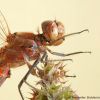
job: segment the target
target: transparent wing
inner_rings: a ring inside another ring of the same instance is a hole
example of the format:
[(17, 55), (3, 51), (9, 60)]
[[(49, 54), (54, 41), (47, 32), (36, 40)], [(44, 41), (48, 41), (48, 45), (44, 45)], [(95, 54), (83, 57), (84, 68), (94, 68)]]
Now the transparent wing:
[(6, 39), (7, 35), (11, 34), (9, 27), (5, 18), (2, 12), (0, 10), (0, 41), (1, 43), (6, 41)]

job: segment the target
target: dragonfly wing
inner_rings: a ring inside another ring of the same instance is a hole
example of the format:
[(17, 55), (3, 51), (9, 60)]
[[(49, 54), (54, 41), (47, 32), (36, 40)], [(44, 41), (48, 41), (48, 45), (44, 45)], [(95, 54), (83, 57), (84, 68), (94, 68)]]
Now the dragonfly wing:
[(2, 40), (2, 43), (1, 44), (6, 42), (6, 39), (9, 34), (11, 34), (8, 24), (2, 12), (0, 10), (0, 41), (1, 39), (0, 43)]

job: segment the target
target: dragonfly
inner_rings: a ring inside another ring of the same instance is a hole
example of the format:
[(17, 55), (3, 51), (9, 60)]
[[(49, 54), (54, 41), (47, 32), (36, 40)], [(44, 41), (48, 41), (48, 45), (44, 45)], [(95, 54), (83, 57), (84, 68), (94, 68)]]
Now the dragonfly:
[[(64, 57), (65, 57), (78, 54), (85, 53), (92, 53), (89, 51), (81, 51), (69, 53), (65, 54), (53, 51), (47, 47), (52, 46), (57, 46), (61, 44), (65, 41), (65, 38), (75, 35), (80, 34), (84, 32), (89, 31), (88, 29), (87, 29), (77, 32), (72, 33), (65, 35), (65, 28), (62, 22), (55, 20), (49, 20), (43, 21), (41, 25), (42, 31), (42, 33), (41, 34), (38, 30), (38, 34), (36, 34), (32, 32), (16, 32), (12, 33), (6, 20), (2, 12), (0, 10), (0, 38), (2, 42), (0, 45), (2, 45), (0, 48), (0, 86), (3, 84), (6, 79), (10, 77), (10, 68), (16, 68), (26, 64), (29, 68), (29, 69), (25, 75), (19, 83), (18, 85), (18, 89), (21, 96), (22, 100), (24, 100), (24, 97), (21, 91), (21, 86), (22, 88), (23, 83), (25, 83), (30, 73), (32, 74), (32, 70), (37, 66), (39, 62), (44, 62), (51, 61), (47, 59), (48, 57), (48, 52), (52, 54), (53, 55)], [(60, 59), (60, 61), (69, 60), (73, 60), (71, 59)], [(34, 63), (32, 64), (30, 64), (30, 60), (31, 61), (34, 60)], [(55, 60), (53, 61), (59, 61), (59, 59)]]

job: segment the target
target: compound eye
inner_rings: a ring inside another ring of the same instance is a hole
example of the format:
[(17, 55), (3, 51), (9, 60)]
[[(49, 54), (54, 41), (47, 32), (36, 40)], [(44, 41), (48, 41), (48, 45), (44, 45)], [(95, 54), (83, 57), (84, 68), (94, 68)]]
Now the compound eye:
[(58, 33), (64, 33), (64, 27), (60, 26), (58, 26)]
[(53, 28), (52, 31), (53, 34), (58, 35), (58, 28)]

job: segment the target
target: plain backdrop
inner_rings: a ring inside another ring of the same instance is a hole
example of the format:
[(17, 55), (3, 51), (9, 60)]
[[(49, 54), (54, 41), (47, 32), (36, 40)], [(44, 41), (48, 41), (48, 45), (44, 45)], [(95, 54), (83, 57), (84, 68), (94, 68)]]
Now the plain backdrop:
[[(37, 27), (41, 28), (41, 23), (46, 20), (58, 20), (64, 23), (66, 32), (65, 34), (69, 34), (68, 33), (80, 31), (84, 29), (89, 29), (89, 33), (85, 32), (82, 34), (66, 38), (65, 42), (59, 46), (55, 47), (50, 47), (52, 50), (64, 53), (68, 53), (78, 51), (92, 51), (91, 55), (87, 54), (83, 54), (71, 56), (66, 58), (72, 58), (74, 62), (66, 62), (67, 64), (66, 69), (70, 70), (68, 75), (72, 75), (74, 74), (78, 77), (74, 78), (68, 78), (68, 84), (70, 84), (72, 89), (76, 91), (76, 93), (80, 96), (100, 96), (100, 0), (0, 0), (0, 9), (4, 15), (6, 19), (12, 33), (15, 32), (22, 31), (31, 32), (35, 32), (36, 34)], [(25, 74), (26, 73), (28, 69), (26, 65), (20, 67), (15, 69), (11, 69), (11, 78), (7, 79), (4, 84), (0, 87), (0, 100), (21, 100), (17, 87), (19, 82)], [(23, 92), (25, 97), (32, 97), (30, 96), (32, 95), (28, 93), (32, 91), (25, 84), (22, 89)], [(34, 85), (35, 80), (37, 79), (30, 75), (30, 82)], [(53, 57), (57, 58), (56, 56), (50, 55), (52, 59)], [(25, 100), (29, 99), (25, 98)]]

